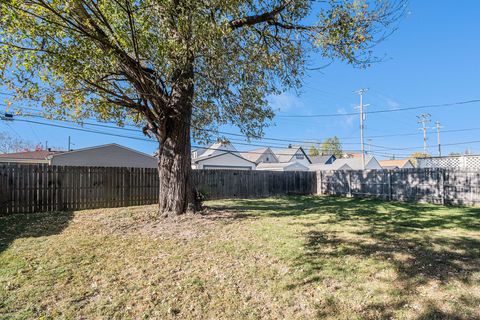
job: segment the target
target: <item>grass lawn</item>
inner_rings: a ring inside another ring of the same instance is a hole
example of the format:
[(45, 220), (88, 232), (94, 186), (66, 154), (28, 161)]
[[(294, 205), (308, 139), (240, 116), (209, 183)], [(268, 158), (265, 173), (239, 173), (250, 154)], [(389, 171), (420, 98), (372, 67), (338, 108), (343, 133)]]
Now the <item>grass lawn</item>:
[(285, 197), (257, 200), (211, 201), (207, 203), (210, 209), (203, 215), (185, 217), (175, 220), (153, 221), (154, 206), (79, 211), (66, 213), (30, 214), (0, 217), (0, 319), (74, 318), (243, 319), (480, 319), (480, 208), (449, 208), (431, 205), (388, 203), (378, 201), (327, 197)]

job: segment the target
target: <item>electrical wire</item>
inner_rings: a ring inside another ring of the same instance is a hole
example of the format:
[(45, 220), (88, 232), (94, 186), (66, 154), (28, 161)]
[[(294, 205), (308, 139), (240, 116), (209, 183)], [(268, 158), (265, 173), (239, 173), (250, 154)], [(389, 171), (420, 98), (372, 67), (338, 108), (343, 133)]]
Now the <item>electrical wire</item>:
[[(461, 101), (456, 102), (440, 104), (425, 105), (419, 106), (399, 108), (394, 109), (382, 110), (365, 111), (364, 114), (374, 114), (383, 113), (398, 112), (410, 110), (414, 110), (430, 108), (436, 108), (452, 106), (462, 105), (480, 102), (480, 99), (475, 99), (471, 100)], [(277, 115), (277, 117), (288, 118), (305, 118), (328, 117), (335, 117), (359, 115), (359, 112), (353, 112), (351, 113), (324, 114), (300, 115)]]

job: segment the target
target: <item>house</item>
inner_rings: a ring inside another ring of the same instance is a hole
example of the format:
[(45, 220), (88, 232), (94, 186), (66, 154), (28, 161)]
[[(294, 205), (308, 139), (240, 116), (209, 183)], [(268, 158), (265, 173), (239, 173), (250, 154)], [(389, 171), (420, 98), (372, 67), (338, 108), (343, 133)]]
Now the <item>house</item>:
[(348, 164), (339, 162), (340, 163), (335, 163), (329, 164), (312, 164), (308, 166), (310, 172), (311, 171), (328, 171), (347, 170), (353, 170)]
[(260, 163), (278, 163), (279, 161), (277, 157), (269, 147), (265, 147), (244, 152), (241, 152), (240, 155), (244, 158), (250, 161), (254, 162), (258, 165)]
[(308, 167), (298, 162), (287, 162), (283, 163), (261, 163), (257, 165), (256, 170), (275, 171), (309, 171)]
[(85, 166), (108, 167), (124, 167), (147, 168), (157, 168), (158, 162), (156, 158), (147, 154), (116, 144), (108, 144), (69, 151), (61, 151), (43, 150), (4, 154), (0, 154), (0, 162), (32, 164), (44, 164), (64, 166)]
[(357, 152), (348, 151), (344, 151), (342, 157), (343, 158), (361, 158), (362, 156), (362, 154)]
[(272, 149), (273, 153), (275, 154), (277, 158), (279, 163), (297, 162), (303, 165), (309, 167), (307, 166), (311, 164), (311, 162), (309, 158), (305, 152), (302, 147), (289, 146), (288, 148), (276, 148)]
[(311, 162), (302, 147), (295, 147), (272, 149), (268, 147), (261, 148), (248, 151), (239, 151), (229, 142), (218, 141), (210, 146), (203, 148), (199, 148), (192, 150), (192, 169), (224, 169), (247, 170), (256, 170), (291, 171), (297, 170), (302, 171), (309, 171), (308, 166)]
[(63, 151), (39, 150), (31, 151), (0, 154), (0, 163), (8, 163), (29, 164), (49, 164), (49, 157), (57, 153), (61, 153)]
[(325, 165), (332, 164), (337, 158), (334, 156), (336, 155), (321, 155), (317, 156), (309, 156), (309, 158), (312, 164), (327, 164)]
[(210, 146), (203, 148), (198, 148), (192, 151), (192, 169), (220, 169), (243, 170), (255, 170), (256, 166), (255, 162), (242, 157), (241, 152), (237, 151), (233, 145), (227, 142), (218, 141)]
[(401, 159), (397, 160), (380, 160), (379, 162), (383, 169), (388, 169), (392, 170), (399, 169), (403, 169), (414, 168), (414, 166), (410, 160), (408, 159)]
[[(340, 170), (363, 170), (362, 161), (362, 157), (357, 157), (353, 158), (346, 158), (336, 159), (333, 163), (328, 165), (316, 164), (310, 165), (309, 167), (311, 171), (317, 171)], [(373, 156), (367, 155), (365, 158), (365, 170), (381, 170), (382, 168), (380, 164)]]
[[(345, 164), (349, 166), (352, 170), (363, 170), (362, 163), (362, 157), (356, 157), (352, 158), (342, 159), (338, 159), (332, 164), (338, 167), (340, 167)], [(376, 159), (376, 158), (370, 155), (366, 155), (365, 158), (365, 170), (381, 170), (382, 168), (380, 164)]]

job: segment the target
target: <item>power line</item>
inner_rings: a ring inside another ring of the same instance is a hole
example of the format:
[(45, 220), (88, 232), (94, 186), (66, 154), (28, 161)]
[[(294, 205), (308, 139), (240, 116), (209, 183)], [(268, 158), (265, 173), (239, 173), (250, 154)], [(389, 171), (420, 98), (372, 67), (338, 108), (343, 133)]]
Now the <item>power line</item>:
[[(68, 129), (76, 130), (93, 133), (104, 134), (124, 138), (139, 140), (143, 141), (156, 142), (152, 140), (129, 136), (115, 134), (98, 131), (82, 128), (74, 128), (70, 126), (64, 126), (44, 123), (38, 122), (29, 122), (33, 123), (45, 125), (50, 125)], [(135, 132), (139, 132), (138, 129), (131, 129), (127, 128), (110, 126), (97, 123), (92, 123), (78, 122), (69, 120), (49, 119), (48, 120), (62, 121), (66, 121), (77, 124), (83, 124), (99, 126), (111, 129), (117, 129), (130, 131)], [(391, 150), (406, 150), (419, 149), (422, 147), (392, 148), (378, 145), (370, 144), (366, 144), (374, 147), (381, 148), (385, 149), (382, 151)], [(444, 130), (443, 133), (460, 132), (471, 131), (476, 130), (480, 130), (478, 126), (477, 128), (468, 128), (458, 129)], [(402, 134), (383, 135), (369, 136), (365, 138), (383, 137), (394, 136), (398, 136), (417, 135), (413, 133), (404, 133)], [(293, 141), (304, 143), (312, 143), (312, 140), (293, 140), (285, 139), (267, 138), (270, 139), (274, 139), (278, 141), (292, 142)], [(442, 144), (445, 146), (457, 145), (461, 145), (480, 142), (480, 141), (465, 141), (467, 142), (462, 142), (447, 144)], [(253, 146), (272, 147), (269, 145), (257, 145), (248, 143), (243, 145)], [(34, 116), (42, 118), (46, 118), (38, 115), (28, 115), (30, 116)], [(27, 122), (27, 120), (19, 119), (14, 119), (18, 121), (23, 121)], [(373, 150), (372, 153), (378, 153), (379, 150)], [(246, 137), (243, 135), (237, 134), (242, 137)], [(357, 145), (355, 142), (351, 144)], [(347, 142), (342, 144), (348, 144)], [(357, 150), (351, 150), (354, 151), (359, 151)]]
[[(15, 119), (15, 121), (55, 127), (66, 129), (74, 130), (91, 133), (104, 135), (137, 140), (155, 143), (159, 142), (149, 139), (112, 133), (89, 129), (75, 127), (63, 125), (48, 123), (40, 122), (31, 120), (21, 119)], [(192, 145), (192, 149), (193, 148), (208, 150), (215, 150), (229, 152), (237, 153), (258, 154), (263, 154), (262, 152), (250, 151), (234, 151), (226, 149), (220, 149), (202, 146), (196, 145)], [(374, 155), (389, 157), (393, 154), (383, 152), (387, 150), (373, 150), (370, 152)], [(396, 153), (395, 155), (406, 156), (410, 155)], [(281, 155), (291, 155), (290, 153), (286, 154), (282, 153), (275, 153)], [(266, 145), (256, 145), (258, 146), (267, 147), (271, 147)], [(409, 148), (400, 148), (398, 150), (406, 150)], [(361, 150), (348, 150), (351, 151), (358, 152)], [(372, 144), (373, 147), (381, 147), (383, 146), (378, 146)], [(392, 148), (384, 148), (391, 150), (396, 150)], [(473, 143), (476, 141), (470, 141), (469, 143)], [(244, 144), (250, 146), (253, 144)], [(462, 142), (457, 144), (463, 144)]]
[[(61, 128), (80, 131), (91, 133), (117, 137), (124, 138), (132, 139), (141, 141), (145, 141), (155, 143), (159, 142), (149, 139), (136, 137), (118, 134), (89, 129), (74, 127), (56, 124), (40, 122), (31, 120), (21, 119), (15, 119), (14, 121), (37, 124), (42, 125)], [(204, 149), (209, 149), (223, 151), (227, 151), (237, 153), (259, 154), (263, 154), (263, 152), (249, 151), (235, 151), (224, 149), (220, 149), (214, 148), (195, 145), (192, 145), (193, 148)], [(244, 144), (250, 146), (271, 147), (266, 145)], [(280, 153), (275, 153), (278, 155), (290, 155), (292, 154)], [(354, 151), (360, 151), (358, 150), (351, 150)], [(241, 144), (240, 142), (236, 144)]]
[[(32, 117), (41, 118), (54, 121), (59, 121), (72, 123), (80, 125), (85, 125), (94, 126), (111, 129), (123, 130), (133, 132), (139, 132), (138, 128), (136, 129), (116, 126), (112, 126), (99, 123), (94, 123), (83, 121), (77, 121), (65, 119), (54, 119), (50, 118), (37, 114), (23, 114), (19, 116), (26, 117)], [(319, 144), (323, 142), (319, 140), (303, 140), (289, 139), (275, 138), (263, 137), (261, 138), (251, 138), (251, 140), (262, 141), (260, 140), (265, 140), (282, 142), (291, 143), (314, 144)], [(235, 136), (238, 137), (247, 138), (246, 135), (239, 134), (220, 131), (215, 131), (222, 134)], [(349, 145), (357, 145), (357, 143), (347, 143), (342, 144)], [(199, 130), (214, 131), (207, 129), (201, 129)], [(235, 139), (230, 139), (233, 141)]]
[[(80, 131), (97, 134), (112, 136), (122, 138), (132, 139), (141, 141), (145, 141), (155, 143), (159, 143), (151, 139), (130, 136), (89, 129), (82, 128), (63, 125), (58, 124), (48, 123), (41, 122), (23, 119), (15, 119), (15, 121), (30, 123), (61, 128)], [(394, 148), (373, 144), (367, 144), (373, 147), (384, 149), (382, 150), (372, 150), (371, 153), (374, 154), (379, 154), (388, 156), (392, 155), (388, 153), (382, 153), (388, 151), (398, 151), (419, 149), (423, 148), (419, 146), (412, 147)], [(463, 145), (467, 144), (480, 143), (480, 140), (475, 140), (471, 141), (467, 141), (445, 144), (442, 145), (444, 146)], [(243, 153), (258, 154), (262, 154), (261, 152), (247, 151), (237, 151)], [(265, 145), (244, 144), (244, 145), (253, 146), (269, 147), (271, 146)], [(198, 146), (192, 146), (192, 147), (204, 149), (209, 149), (208, 147)], [(351, 151), (362, 151), (360, 150), (348, 150)], [(449, 130), (452, 131), (458, 131), (456, 130)]]
[[(112, 129), (116, 129), (134, 132), (138, 132), (138, 126), (126, 124), (122, 127), (116, 126), (110, 126), (100, 123), (91, 123), (83, 121), (75, 121), (64, 119), (53, 119), (37, 114), (23, 114), (20, 116), (43, 118), (49, 120), (62, 121), (84, 125), (82, 124), (101, 127)], [(314, 144), (318, 144), (322, 143), (322, 140), (310, 139), (289, 139), (269, 137), (253, 137), (252, 140), (260, 141), (263, 140), (293, 143)], [(395, 134), (377, 135), (373, 135), (365, 136), (366, 139), (373, 138), (384, 138), (402, 136), (417, 136), (419, 133), (393, 133)], [(217, 131), (212, 129), (206, 129), (196, 128), (199, 130), (211, 132), (243, 138), (247, 138), (247, 136), (243, 134), (234, 133), (221, 131)], [(442, 133), (448, 133), (472, 131), (476, 131), (480, 130), (480, 127), (472, 127), (474, 128), (451, 129), (442, 131)], [(32, 110), (40, 113), (43, 110), (25, 107), (14, 107), (14, 109), (19, 109)], [(344, 140), (358, 139), (359, 138), (347, 137), (339, 137), (339, 139)], [(343, 142), (342, 145), (357, 145), (357, 143), (349, 143)], [(110, 122), (103, 122), (105, 123), (115, 124), (118, 122)], [(97, 119), (89, 118), (93, 121)], [(7, 105), (0, 103), (0, 105)], [(367, 114), (371, 112), (364, 112)], [(360, 113), (354, 113), (357, 115)]]
[[(424, 105), (411, 107), (397, 108), (396, 109), (380, 110), (367, 111), (365, 114), (375, 114), (382, 113), (399, 112), (409, 110), (414, 110), (430, 108), (436, 108), (452, 106), (476, 103), (480, 102), (480, 99), (475, 99), (471, 100), (461, 101), (456, 102), (440, 104)], [(277, 115), (277, 117), (288, 118), (301, 118), (324, 117), (330, 117), (355, 116), (360, 113), (354, 112), (352, 113), (347, 113), (325, 114), (301, 115)]]

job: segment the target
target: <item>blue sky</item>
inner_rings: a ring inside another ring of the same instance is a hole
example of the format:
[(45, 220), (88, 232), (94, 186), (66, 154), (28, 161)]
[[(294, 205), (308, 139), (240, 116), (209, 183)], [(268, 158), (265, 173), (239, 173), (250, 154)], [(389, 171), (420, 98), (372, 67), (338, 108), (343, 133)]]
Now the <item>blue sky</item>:
[[(339, 61), (322, 70), (308, 72), (304, 80), (304, 84), (298, 95), (292, 92), (270, 99), (273, 107), (280, 110), (272, 126), (266, 130), (266, 137), (305, 140), (321, 140), (334, 135), (339, 136), (344, 144), (344, 149), (359, 149), (359, 120), (357, 116), (330, 118), (281, 118), (286, 115), (302, 115), (344, 113), (354, 112), (354, 106), (358, 104), (359, 97), (353, 92), (361, 88), (368, 88), (363, 101), (371, 105), (365, 109), (372, 111), (480, 99), (480, 2), (475, 0), (451, 1), (415, 1), (410, 2), (408, 16), (402, 21), (397, 32), (374, 49), (377, 56), (384, 57), (382, 62), (373, 65), (367, 69), (356, 69)], [(366, 119), (365, 136), (406, 134), (410, 135), (376, 138), (366, 142), (380, 147), (370, 147), (379, 155), (393, 154), (399, 157), (422, 149), (423, 139), (416, 116), (423, 112), (430, 112), (432, 121), (429, 126), (433, 127), (435, 121), (440, 121), (444, 130), (479, 128), (478, 130), (442, 133), (442, 144), (480, 140), (480, 103), (429, 109), (375, 114), (368, 115)], [(49, 146), (66, 149), (69, 134), (76, 148), (115, 142), (149, 153), (156, 149), (155, 143), (146, 142), (25, 123), (0, 121), (0, 131), (6, 131), (35, 143), (48, 141)], [(462, 152), (467, 149), (480, 154), (480, 143), (443, 146), (443, 153)], [(429, 128), (428, 135), (431, 154), (436, 154), (436, 131)], [(140, 133), (95, 128), (99, 130), (142, 137)], [(316, 57), (310, 64), (321, 66), (327, 62)], [(236, 132), (235, 128), (225, 127), (225, 131)], [(387, 148), (406, 148), (406, 150), (388, 150)], [(238, 145), (238, 149), (248, 149), (248, 146)], [(255, 144), (270, 144), (267, 140)]]

